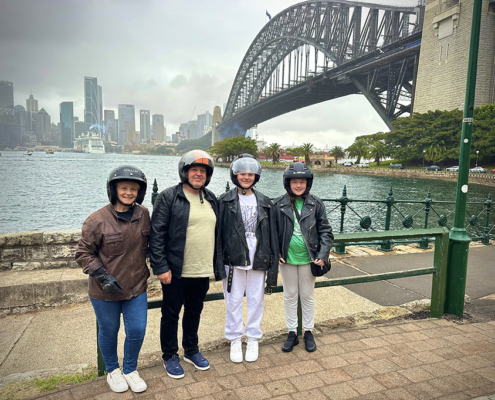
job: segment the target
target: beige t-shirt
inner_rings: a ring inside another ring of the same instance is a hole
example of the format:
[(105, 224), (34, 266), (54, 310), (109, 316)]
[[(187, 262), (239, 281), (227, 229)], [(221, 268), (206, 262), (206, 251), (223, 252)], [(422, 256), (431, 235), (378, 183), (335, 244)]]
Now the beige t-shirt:
[(215, 239), (215, 234), (216, 216), (210, 203), (203, 197), (204, 203), (200, 202), (199, 196), (188, 192), (184, 190), (185, 195), (190, 204), (190, 209), (187, 229), (186, 234), (186, 240), (184, 252), (184, 260), (183, 264), (182, 277), (194, 278), (207, 277), (213, 276), (213, 263)]

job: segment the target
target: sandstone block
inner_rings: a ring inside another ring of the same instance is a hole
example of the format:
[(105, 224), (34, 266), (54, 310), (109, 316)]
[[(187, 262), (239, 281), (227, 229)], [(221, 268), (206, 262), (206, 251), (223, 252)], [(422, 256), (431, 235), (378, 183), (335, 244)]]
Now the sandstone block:
[(12, 264), (10, 263), (0, 263), (0, 272), (3, 271), (10, 271), (12, 268)]
[(22, 232), (2, 234), (0, 236), (0, 247), (5, 247), (21, 245), (25, 246), (36, 245), (42, 244), (43, 240), (43, 233), (41, 232), (31, 231), (33, 232)]
[(12, 261), (17, 260), (17, 261), (25, 259), (24, 254), (24, 252), (22, 248), (5, 248), (0, 250), (0, 261)]
[(47, 231), (43, 232), (43, 242), (46, 244), (62, 244), (78, 242), (81, 236), (81, 229), (71, 229), (69, 230)]
[(71, 244), (73, 245), (60, 245), (52, 246), (51, 252), (52, 254), (52, 258), (54, 259), (69, 258), (74, 258), (75, 256), (77, 245), (75, 244)]
[(67, 261), (51, 261), (49, 262), (44, 262), (43, 264), (43, 268), (46, 269), (53, 269), (66, 268), (67, 266)]
[(48, 258), (49, 258), (49, 250), (48, 246), (29, 246), (31, 247), (26, 247), (26, 260), (44, 260)]
[(68, 263), (67, 267), (70, 268), (77, 269), (81, 268), (77, 263), (75, 260), (70, 260), (69, 262), (68, 260)]
[(43, 268), (41, 262), (15, 262), (13, 263), (12, 264), (12, 270), (15, 271), (29, 271)]

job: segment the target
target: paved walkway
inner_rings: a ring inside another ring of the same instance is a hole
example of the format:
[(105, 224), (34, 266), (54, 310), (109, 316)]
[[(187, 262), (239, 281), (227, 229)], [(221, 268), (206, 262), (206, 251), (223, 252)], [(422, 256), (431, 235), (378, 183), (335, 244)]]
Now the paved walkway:
[(283, 353), (280, 349), (283, 339), (260, 344), (260, 357), (257, 362), (237, 364), (230, 362), (228, 348), (203, 353), (213, 365), (209, 371), (198, 371), (190, 364), (182, 363), (186, 374), (185, 378), (177, 380), (168, 377), (162, 364), (140, 369), (141, 376), (148, 382), (148, 390), (139, 396), (129, 391), (121, 395), (111, 392), (104, 377), (61, 391), (49, 393), (36, 398), (49, 400), (122, 399), (140, 398), (145, 399), (266, 399), (270, 398), (303, 400), (334, 399), (390, 399), (395, 400), (432, 399), (457, 400), (479, 398), (495, 400), (495, 321), (476, 323), (450, 321), (445, 319), (427, 319), (423, 320), (405, 320), (350, 329), (325, 329), (316, 335), (317, 352), (307, 353), (302, 342), (292, 353)]

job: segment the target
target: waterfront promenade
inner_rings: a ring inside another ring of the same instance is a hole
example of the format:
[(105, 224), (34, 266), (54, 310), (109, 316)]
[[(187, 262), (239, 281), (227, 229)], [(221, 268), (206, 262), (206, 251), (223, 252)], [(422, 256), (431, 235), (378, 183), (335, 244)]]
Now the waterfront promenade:
[[(37, 397), (48, 399), (104, 399), (141, 397), (147, 399), (182, 399), (199, 398), (260, 399), (280, 396), (284, 399), (324, 398), (335, 399), (427, 399), (431, 398), (470, 399), (495, 393), (495, 277), (492, 272), (495, 247), (476, 244), (471, 248), (466, 292), (472, 299), (466, 306), (466, 318), (460, 320), (445, 318), (437, 320), (427, 318), (426, 312), (410, 312), (420, 310), (431, 288), (431, 278), (427, 276), (316, 290), (317, 314), (316, 336), (318, 350), (311, 354), (305, 352), (302, 343), (291, 353), (281, 353), (280, 348), (285, 336), (282, 294), (275, 294), (266, 298), (263, 328), (266, 338), (260, 346), (260, 359), (254, 363), (234, 364), (230, 362), (227, 344), (223, 338), (224, 304), (220, 301), (206, 303), (200, 333), (201, 347), (212, 365), (211, 371), (201, 372), (185, 364), (186, 376), (183, 380), (173, 380), (167, 376), (160, 361), (158, 333), (160, 310), (150, 310), (148, 328), (139, 368), (149, 387), (148, 391), (138, 396), (130, 392), (119, 395), (110, 392), (104, 377)], [(0, 384), (26, 379), (76, 371), (96, 362), (96, 338), (94, 314), (87, 303), (0, 318), (0, 333), (3, 339), (0, 349)], [(403, 246), (390, 255), (368, 249), (365, 257), (361, 249), (349, 248), (354, 257), (337, 257), (333, 259), (332, 277), (353, 274), (366, 274), (368, 270), (378, 268), (415, 268), (432, 262), (432, 252)], [(217, 291), (221, 288), (215, 282), (210, 291)], [(412, 301), (413, 306), (403, 304)]]

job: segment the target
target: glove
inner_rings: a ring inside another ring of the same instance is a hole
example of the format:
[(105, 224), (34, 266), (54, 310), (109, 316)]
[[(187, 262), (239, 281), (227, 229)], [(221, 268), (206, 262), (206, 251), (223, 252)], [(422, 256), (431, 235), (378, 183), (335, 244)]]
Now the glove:
[(108, 273), (104, 267), (100, 267), (99, 269), (94, 272), (90, 276), (100, 283), (102, 285), (102, 289), (106, 292), (115, 295), (124, 296), (123, 288), (119, 281), (114, 277)]

